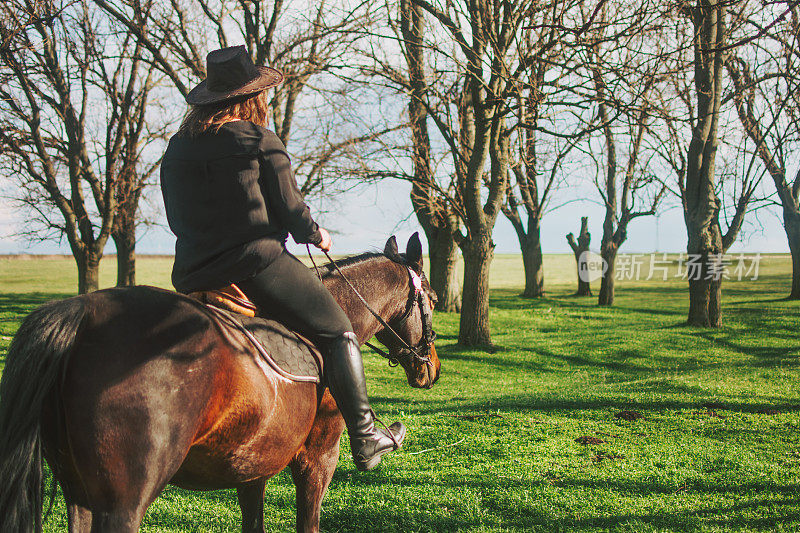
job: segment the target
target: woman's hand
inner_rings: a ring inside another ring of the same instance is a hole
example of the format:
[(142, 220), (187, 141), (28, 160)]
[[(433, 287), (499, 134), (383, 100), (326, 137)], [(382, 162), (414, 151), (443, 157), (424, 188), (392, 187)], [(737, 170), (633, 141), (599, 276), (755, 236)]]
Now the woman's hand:
[(322, 239), (319, 244), (316, 245), (316, 247), (325, 252), (330, 251), (332, 244), (331, 236), (328, 231), (321, 227), (320, 226), (319, 231), (322, 237)]

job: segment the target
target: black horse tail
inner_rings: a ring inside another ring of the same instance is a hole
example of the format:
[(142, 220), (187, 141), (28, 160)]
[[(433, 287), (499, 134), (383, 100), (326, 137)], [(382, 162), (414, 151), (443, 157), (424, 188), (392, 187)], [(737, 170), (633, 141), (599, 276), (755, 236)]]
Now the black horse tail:
[(0, 532), (26, 533), (42, 530), (43, 472), (41, 426), (42, 409), (58, 385), (86, 312), (81, 297), (44, 304), (26, 317), (11, 343), (0, 383)]

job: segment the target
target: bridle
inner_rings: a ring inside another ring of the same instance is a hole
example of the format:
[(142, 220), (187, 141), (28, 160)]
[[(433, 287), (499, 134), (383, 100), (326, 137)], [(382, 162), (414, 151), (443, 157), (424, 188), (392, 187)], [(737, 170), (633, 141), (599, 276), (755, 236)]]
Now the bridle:
[(415, 307), (419, 307), (423, 333), (420, 343), (413, 347), (409, 346), (387, 323), (383, 325), (400, 340), (403, 346), (397, 356), (392, 356), (370, 343), (364, 343), (389, 361), (390, 366), (398, 366), (400, 357), (409, 357), (420, 363), (425, 363), (433, 367), (430, 357), (430, 346), (435, 340), (437, 336), (432, 326), (432, 313), (428, 299), (425, 294), (420, 276), (409, 267), (407, 267), (413, 290), (408, 300), (404, 313), (395, 322), (395, 328), (399, 328), (409, 320)]
[[(400, 342), (402, 346), (399, 354), (393, 356), (370, 343), (365, 344), (388, 360), (390, 366), (397, 366), (400, 362), (400, 358), (408, 357), (420, 363), (425, 363), (433, 368), (433, 364), (430, 358), (430, 346), (436, 338), (436, 334), (432, 326), (432, 312), (422, 284), (421, 277), (406, 265), (411, 281), (412, 290), (404, 312), (395, 322), (395, 327), (399, 327), (406, 323), (412, 315), (415, 307), (419, 305), (423, 331), (423, 335), (420, 343), (413, 347), (401, 337), (389, 323), (373, 310), (327, 252), (323, 253), (355, 294), (364, 305), (386, 330), (393, 334)], [(308, 248), (309, 256), (318, 276), (322, 279), (316, 264)]]

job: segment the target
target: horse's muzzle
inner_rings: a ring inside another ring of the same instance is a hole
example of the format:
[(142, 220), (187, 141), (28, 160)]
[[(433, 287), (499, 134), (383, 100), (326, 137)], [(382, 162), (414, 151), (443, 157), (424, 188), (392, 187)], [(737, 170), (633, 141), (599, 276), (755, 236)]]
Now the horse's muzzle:
[(409, 385), (415, 388), (431, 389), (439, 378), (441, 364), (439, 360), (433, 343), (429, 343), (429, 361), (426, 362), (416, 361), (410, 365), (410, 369), (406, 369)]

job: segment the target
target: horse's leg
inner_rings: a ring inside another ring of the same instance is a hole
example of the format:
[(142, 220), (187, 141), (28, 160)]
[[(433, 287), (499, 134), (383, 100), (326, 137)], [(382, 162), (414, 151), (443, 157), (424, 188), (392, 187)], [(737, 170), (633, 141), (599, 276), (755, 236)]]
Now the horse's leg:
[(131, 511), (101, 512), (102, 513), (94, 512), (92, 515), (92, 524), (91, 533), (134, 533), (138, 532), (144, 513), (143, 511), (133, 510)]
[(296, 487), (297, 531), (306, 532), (318, 532), (322, 499), (335, 471), (339, 455), (339, 442), (344, 426), (344, 422), (330, 393), (327, 389), (318, 410), (314, 425), (304, 445), (291, 462), (292, 476)]
[(266, 482), (266, 477), (243, 486), (237, 487), (237, 497), (242, 515), (242, 533), (264, 533), (263, 505)]
[[(70, 458), (67, 479), (74, 502), (91, 511), (91, 533), (136, 533), (147, 508), (161, 491), (180, 466), (190, 445), (195, 430), (183, 420), (198, 420), (198, 410), (182, 397), (190, 387), (168, 389), (180, 379), (170, 375), (174, 365), (169, 361), (151, 361), (113, 383), (114, 373), (122, 374), (115, 366), (120, 360), (108, 358), (101, 363), (102, 358), (88, 349), (76, 353), (68, 369), (62, 394), (66, 433)], [(85, 514), (79, 507), (75, 514), (80, 517), (83, 531)]]
[[(70, 437), (76, 469), (80, 474), (78, 483), (72, 483), (72, 492), (79, 497), (72, 502), (77, 531), (96, 533), (133, 533), (137, 532), (147, 508), (160, 492), (180, 465), (188, 445), (180, 442), (172, 449), (173, 443), (163, 435), (171, 436), (169, 432), (156, 430), (159, 426), (137, 418), (150, 415), (143, 409), (127, 415), (124, 422), (112, 422), (104, 417), (93, 417), (91, 409), (85, 408), (86, 420), (73, 406), (83, 403), (67, 397), (67, 406), (77, 427), (89, 428), (83, 432), (71, 432)], [(141, 429), (135, 433), (125, 433), (116, 429), (120, 424)]]
[[(49, 461), (61, 486), (67, 510), (68, 533), (88, 533), (137, 532), (147, 506), (137, 505), (135, 497), (127, 503), (112, 502), (114, 490), (110, 486), (104, 489), (107, 493), (103, 498), (95, 495), (92, 501), (89, 493), (95, 493), (93, 480), (89, 480), (89, 487), (81, 477), (76, 468), (75, 457), (67, 453), (62, 447), (57, 462)], [(107, 510), (97, 510), (97, 503), (112, 497), (104, 506)], [(72, 441), (80, 443), (83, 435), (73, 436)], [(52, 449), (52, 442), (47, 442), (51, 434), (45, 433), (46, 444)], [(126, 465), (119, 465), (118, 470), (124, 473)], [(65, 445), (67, 441), (62, 439)]]
[(65, 501), (68, 529), (69, 533), (90, 533), (92, 525), (92, 516), (85, 497), (85, 492), (76, 471), (67, 438), (61, 406), (48, 404), (43, 408), (42, 423), (42, 438), (45, 458), (54, 476), (54, 482), (58, 482)]
[(144, 513), (139, 511), (99, 512), (92, 512), (88, 505), (75, 499), (68, 489), (64, 494), (67, 509), (68, 529), (69, 533), (76, 533), (137, 532)]
[(67, 511), (68, 529), (69, 533), (90, 533), (92, 525), (92, 518), (90, 510), (84, 504), (77, 502), (62, 483), (62, 491), (64, 495)]
[(89, 533), (91, 530), (91, 514), (89, 510), (76, 504), (67, 506), (68, 529), (69, 533)]
[(68, 529), (69, 533), (88, 533), (91, 531), (92, 519), (91, 513), (88, 508), (78, 503), (75, 503), (65, 496), (67, 512)]

